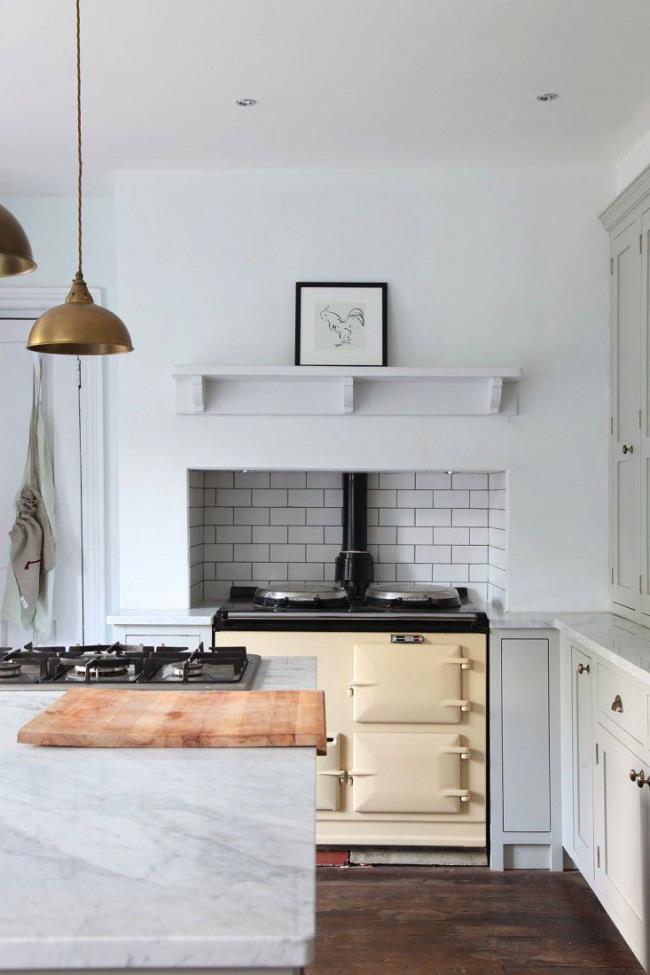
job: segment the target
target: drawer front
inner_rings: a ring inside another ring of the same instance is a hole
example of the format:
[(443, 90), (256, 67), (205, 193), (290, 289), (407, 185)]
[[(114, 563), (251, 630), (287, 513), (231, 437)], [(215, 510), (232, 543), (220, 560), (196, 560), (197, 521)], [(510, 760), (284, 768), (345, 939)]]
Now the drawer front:
[(430, 644), (408, 645), (357, 644), (354, 648), (353, 680), (351, 686), (353, 697), (353, 717), (355, 722), (457, 724), (460, 720), (460, 710), (469, 708), (469, 702), (462, 700), (462, 668), (470, 666), (459, 645)]
[(645, 692), (631, 681), (623, 677), (618, 673), (610, 670), (601, 664), (598, 664), (597, 701), (599, 711), (610, 720), (640, 743), (645, 744), (647, 740), (647, 717)]
[(338, 811), (340, 804), (340, 791), (341, 785), (340, 780), (345, 774), (340, 765), (340, 741), (339, 736), (327, 737), (327, 753), (317, 759), (316, 808), (321, 811)]
[(366, 813), (459, 813), (461, 801), (469, 801), (469, 791), (461, 789), (461, 766), (469, 756), (469, 748), (462, 748), (460, 735), (424, 733), (362, 733), (353, 735), (353, 767), (349, 773), (352, 778), (353, 811)]

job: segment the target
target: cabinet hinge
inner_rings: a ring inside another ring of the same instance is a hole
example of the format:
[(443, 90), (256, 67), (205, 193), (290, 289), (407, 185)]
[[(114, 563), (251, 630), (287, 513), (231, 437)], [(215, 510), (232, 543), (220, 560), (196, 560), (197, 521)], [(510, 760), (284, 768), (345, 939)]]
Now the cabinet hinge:
[(610, 275), (614, 276), (613, 275), (614, 271), (614, 262), (613, 257), (610, 257)]
[(614, 582), (614, 567), (612, 566), (610, 571), (611, 575), (611, 583), (613, 586)]
[(639, 575), (639, 594), (642, 594), (642, 575)]
[(642, 428), (642, 409), (638, 409), (638, 427), (640, 431)]
[(595, 764), (598, 765), (599, 763), (599, 746), (597, 742), (595, 744)]
[(641, 232), (639, 235), (639, 253), (642, 253), (643, 249), (643, 235)]
[(600, 862), (600, 848), (598, 845), (596, 848), (596, 862), (597, 868), (600, 868), (601, 863)]
[(613, 437), (614, 429), (614, 420), (613, 416), (610, 416), (609, 424), (610, 430), (610, 435), (612, 435)]

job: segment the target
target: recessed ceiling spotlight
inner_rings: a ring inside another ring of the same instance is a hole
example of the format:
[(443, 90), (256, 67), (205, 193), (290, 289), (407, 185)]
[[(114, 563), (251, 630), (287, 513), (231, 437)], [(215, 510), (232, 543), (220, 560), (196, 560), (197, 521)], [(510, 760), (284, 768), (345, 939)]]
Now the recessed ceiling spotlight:
[(252, 98), (240, 98), (236, 100), (236, 104), (241, 107), (249, 107), (253, 106), (257, 104), (257, 100)]
[(558, 93), (552, 92), (546, 92), (537, 95), (536, 100), (543, 102), (548, 102), (552, 101), (557, 100), (559, 96)]

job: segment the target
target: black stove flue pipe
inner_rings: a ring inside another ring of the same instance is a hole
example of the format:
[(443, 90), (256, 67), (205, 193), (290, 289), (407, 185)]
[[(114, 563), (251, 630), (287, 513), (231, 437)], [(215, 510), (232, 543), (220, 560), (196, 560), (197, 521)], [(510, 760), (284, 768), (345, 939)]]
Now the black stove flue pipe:
[(352, 598), (361, 598), (369, 584), (373, 579), (373, 560), (367, 549), (367, 501), (368, 477), (366, 473), (343, 473), (343, 548), (336, 560), (335, 576), (337, 581), (342, 584)]

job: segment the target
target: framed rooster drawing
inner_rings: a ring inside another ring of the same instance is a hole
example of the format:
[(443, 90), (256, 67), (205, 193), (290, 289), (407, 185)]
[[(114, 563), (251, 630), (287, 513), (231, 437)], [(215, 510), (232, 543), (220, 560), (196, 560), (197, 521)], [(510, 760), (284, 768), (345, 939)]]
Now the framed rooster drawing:
[(296, 319), (295, 364), (317, 366), (387, 366), (387, 283), (375, 283), (297, 282), (296, 287)]

